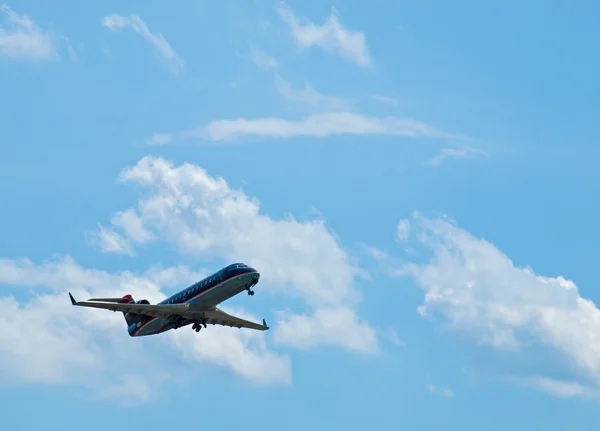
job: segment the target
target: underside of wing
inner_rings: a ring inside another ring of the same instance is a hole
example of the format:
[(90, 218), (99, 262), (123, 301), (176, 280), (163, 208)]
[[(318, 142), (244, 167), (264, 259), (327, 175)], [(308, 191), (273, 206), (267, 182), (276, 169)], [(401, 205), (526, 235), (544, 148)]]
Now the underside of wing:
[(189, 304), (161, 305), (138, 304), (132, 303), (120, 303), (106, 302), (96, 299), (99, 302), (85, 301), (76, 301), (70, 293), (69, 294), (70, 298), (73, 305), (93, 308), (97, 308), (123, 312), (124, 313), (132, 313), (160, 318), (168, 318), (174, 315), (185, 317), (190, 308)]
[(216, 308), (213, 310), (203, 312), (204, 317), (208, 322), (208, 323), (240, 328), (244, 327), (245, 328), (264, 331), (269, 329), (264, 319), (263, 320), (262, 324), (255, 323), (226, 313), (218, 308)]

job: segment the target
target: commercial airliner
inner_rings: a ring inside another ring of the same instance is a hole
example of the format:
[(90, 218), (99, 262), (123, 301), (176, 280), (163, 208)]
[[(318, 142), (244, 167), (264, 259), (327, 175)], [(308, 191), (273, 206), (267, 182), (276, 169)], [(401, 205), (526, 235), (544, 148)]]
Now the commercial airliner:
[(157, 334), (171, 329), (175, 329), (192, 324), (192, 329), (198, 332), (209, 324), (251, 329), (264, 331), (269, 329), (264, 319), (261, 324), (248, 321), (228, 314), (217, 308), (217, 305), (245, 290), (250, 295), (254, 295), (252, 288), (258, 283), (260, 276), (257, 270), (242, 263), (236, 263), (228, 266), (157, 304), (151, 305), (148, 300), (143, 299), (136, 302), (131, 295), (127, 294), (121, 298), (92, 298), (87, 301), (76, 301), (69, 292), (69, 296), (73, 305), (80, 306), (98, 308), (122, 312), (128, 326), (128, 334), (133, 337)]

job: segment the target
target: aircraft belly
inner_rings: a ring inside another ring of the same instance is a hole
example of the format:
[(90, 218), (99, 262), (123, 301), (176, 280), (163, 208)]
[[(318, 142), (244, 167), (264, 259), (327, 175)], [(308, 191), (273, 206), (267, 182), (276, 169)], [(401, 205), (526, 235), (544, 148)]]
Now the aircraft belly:
[(245, 274), (229, 281), (218, 287), (202, 295), (197, 303), (200, 306), (207, 306), (216, 305), (232, 297), (245, 290), (246, 286), (253, 280), (249, 274)]
[(144, 325), (136, 334), (136, 336), (142, 336), (155, 334), (166, 331), (168, 328), (166, 327), (172, 323), (169, 320), (164, 318), (156, 318)]

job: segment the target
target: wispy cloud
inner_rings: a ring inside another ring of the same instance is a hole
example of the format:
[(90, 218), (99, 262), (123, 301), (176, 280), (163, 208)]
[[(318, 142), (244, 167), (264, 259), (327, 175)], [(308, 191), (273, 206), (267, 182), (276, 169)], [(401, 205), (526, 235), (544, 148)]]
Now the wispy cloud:
[(55, 60), (60, 58), (53, 35), (49, 32), (41, 29), (25, 14), (20, 15), (9, 8), (7, 4), (2, 4), (0, 7), (0, 13), (5, 16), (6, 23), (0, 26), (0, 58), (38, 60)]
[(600, 394), (600, 390), (585, 386), (573, 381), (567, 381), (538, 376), (534, 376), (532, 377), (522, 378), (518, 379), (519, 382), (527, 386), (533, 387), (561, 398), (584, 397), (598, 397)]
[(396, 237), (397, 241), (401, 242), (405, 241), (409, 238), (411, 229), (411, 225), (409, 220), (405, 219), (401, 220), (400, 220), (397, 226), (396, 233)]
[(329, 111), (334, 111), (339, 110), (344, 111), (350, 108), (349, 104), (337, 97), (323, 94), (314, 89), (308, 81), (305, 82), (304, 87), (297, 89), (292, 87), (292, 85), (277, 74), (275, 77), (275, 82), (277, 89), (284, 99), (302, 104), (314, 109), (319, 109)]
[(455, 395), (453, 391), (449, 388), (441, 387), (436, 386), (432, 384), (428, 384), (427, 389), (430, 393), (447, 398), (453, 398)]
[(385, 333), (386, 338), (395, 345), (398, 346), (404, 346), (405, 344), (399, 337), (395, 330), (391, 328), (389, 328)]
[(253, 119), (238, 118), (229, 120), (215, 120), (195, 131), (190, 133), (190, 135), (213, 141), (226, 141), (246, 136), (288, 138), (300, 136), (323, 137), (335, 135), (378, 135), (399, 136), (415, 138), (435, 138), (464, 139), (455, 135), (439, 130), (432, 126), (409, 118), (400, 118), (392, 117), (380, 118), (341, 112), (343, 113), (326, 113), (311, 115), (299, 120), (290, 120), (282, 118), (272, 117)]
[(124, 16), (117, 14), (113, 14), (103, 18), (102, 25), (112, 31), (118, 31), (123, 29), (129, 27), (149, 42), (151, 43), (161, 61), (169, 67), (173, 73), (178, 73), (184, 69), (184, 62), (180, 59), (166, 39), (161, 33), (152, 33), (144, 21), (137, 15)]
[(442, 148), (440, 152), (430, 159), (425, 162), (425, 165), (430, 166), (440, 166), (445, 160), (450, 159), (469, 159), (477, 157), (484, 157), (488, 155), (483, 151), (478, 149), (468, 148)]
[(395, 106), (399, 104), (398, 100), (394, 98), (388, 96), (376, 94), (369, 94), (369, 97), (381, 103), (389, 105), (393, 105)]
[(172, 139), (172, 135), (163, 133), (162, 134), (158, 133), (154, 133), (146, 142), (147, 145), (152, 146), (156, 146), (167, 145), (171, 143)]
[(366, 43), (366, 39), (363, 32), (349, 30), (343, 27), (338, 16), (337, 12), (333, 9), (326, 22), (322, 25), (317, 25), (305, 18), (298, 19), (292, 11), (282, 2), (276, 7), (280, 17), (290, 28), (293, 37), (298, 45), (304, 48), (308, 48), (314, 46), (318, 46), (327, 51), (336, 53), (346, 59), (366, 68), (372, 67), (373, 63)]
[(251, 45), (249, 54), (250, 56), (250, 60), (258, 67), (264, 70), (270, 70), (278, 68), (278, 61), (260, 49)]

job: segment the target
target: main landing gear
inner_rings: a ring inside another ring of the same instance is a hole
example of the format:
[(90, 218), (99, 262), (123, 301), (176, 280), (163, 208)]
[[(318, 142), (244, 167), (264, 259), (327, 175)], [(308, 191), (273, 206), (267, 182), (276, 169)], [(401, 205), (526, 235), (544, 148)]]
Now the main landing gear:
[(205, 329), (207, 326), (206, 322), (204, 319), (203, 321), (195, 322), (191, 328), (197, 332), (198, 332), (202, 329), (202, 325)]
[(173, 327), (175, 330), (182, 326), (183, 320), (181, 317), (175, 317), (173, 324)]

